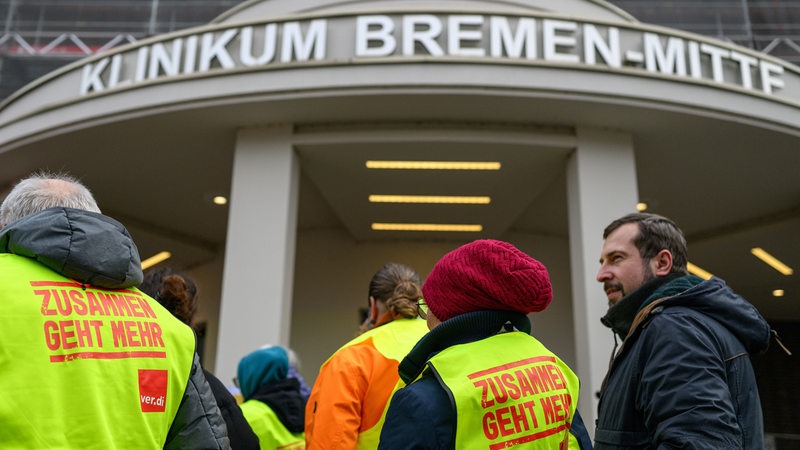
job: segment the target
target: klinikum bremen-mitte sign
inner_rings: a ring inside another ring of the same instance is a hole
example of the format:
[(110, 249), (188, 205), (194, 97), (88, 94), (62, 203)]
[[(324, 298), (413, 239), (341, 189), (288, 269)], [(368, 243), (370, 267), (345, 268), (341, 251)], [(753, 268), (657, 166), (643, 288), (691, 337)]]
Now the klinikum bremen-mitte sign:
[(605, 24), (549, 17), (528, 17), (470, 14), (404, 14), (343, 16), (210, 28), (201, 32), (166, 35), (157, 42), (147, 42), (83, 64), (79, 90), (81, 96), (144, 82), (189, 75), (218, 74), (222, 71), (255, 70), (294, 67), (299, 64), (343, 64), (376, 63), (380, 61), (459, 60), (486, 64), (511, 62), (538, 65), (576, 66), (639, 71), (688, 81), (699, 80), (765, 94), (777, 94), (784, 86), (784, 67), (775, 60), (741, 48), (679, 32), (637, 24)]

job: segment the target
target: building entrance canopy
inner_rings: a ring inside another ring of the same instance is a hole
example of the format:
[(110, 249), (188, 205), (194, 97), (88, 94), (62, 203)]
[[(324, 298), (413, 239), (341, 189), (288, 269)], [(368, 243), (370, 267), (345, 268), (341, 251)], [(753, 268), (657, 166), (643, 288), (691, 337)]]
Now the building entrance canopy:
[[(800, 69), (781, 60), (716, 40), (642, 23), (602, 1), (378, 1), (272, 0), (246, 2), (208, 25), (159, 36), (89, 57), (41, 78), (8, 98), (0, 107), (0, 187), (6, 187), (37, 168), (66, 169), (81, 177), (96, 193), (102, 209), (130, 227), (144, 257), (170, 245), (176, 266), (196, 267), (221, 256), (226, 243), (227, 211), (211, 205), (210, 198), (221, 193), (236, 201), (231, 174), (242, 130), (286, 128), (301, 168), (297, 230), (340, 228), (353, 242), (463, 241), (481, 237), (501, 238), (511, 232), (570, 239), (566, 167), (586, 130), (624, 135), (632, 142), (639, 199), (651, 202), (651, 210), (674, 218), (687, 232), (691, 260), (723, 278), (769, 317), (799, 318), (800, 287), (796, 276), (784, 277), (751, 256), (750, 247), (764, 247), (793, 267), (800, 267), (800, 176)], [(365, 170), (365, 160), (498, 161), (505, 171), (475, 175), (422, 173), (378, 174)], [(369, 194), (486, 195), (492, 202), (478, 207), (371, 204)], [(470, 234), (374, 230), (373, 222), (480, 223), (480, 231)], [(780, 286), (787, 296), (778, 303), (769, 293)], [(596, 260), (586, 259), (587, 272), (595, 269)]]
[[(207, 26), (164, 35), (89, 57), (42, 78), (8, 98), (0, 110), (0, 150), (5, 161), (2, 176), (7, 183), (46, 161), (57, 164), (79, 158), (85, 165), (148, 164), (163, 158), (216, 169), (197, 168), (175, 193), (203, 192), (205, 196), (227, 191), (231, 132), (242, 127), (295, 123), (307, 143), (297, 142), (306, 172), (355, 239), (398, 238), (393, 233), (375, 235), (369, 228), (366, 208), (354, 207), (352, 199), (368, 196), (367, 189), (340, 181), (357, 179), (360, 165), (347, 164), (375, 152), (387, 157), (437, 156), (452, 160), (457, 149), (437, 144), (441, 139), (414, 132), (410, 143), (373, 142), (363, 134), (359, 143), (320, 144), (313, 136), (320, 128), (392, 125), (400, 135), (420, 122), (464, 137), (458, 147), (467, 153), (509, 154), (518, 179), (530, 178), (523, 195), (509, 195), (500, 188), (492, 190), (498, 200), (487, 215), (486, 233), (496, 236), (512, 227), (563, 234), (565, 221), (526, 220), (526, 212), (556, 178), (558, 161), (573, 148), (572, 136), (577, 125), (632, 132), (635, 141), (640, 194), (663, 213), (676, 216), (691, 235), (710, 239), (719, 232), (797, 216), (797, 140), (800, 133), (800, 73), (794, 65), (723, 42), (641, 23), (609, 4), (593, 1), (521, 2), (278, 1), (246, 2)], [(194, 211), (174, 222), (113, 202), (119, 213), (159, 228), (183, 229), (202, 260), (222, 244), (225, 220)], [(467, 132), (482, 128), (538, 135), (526, 145), (476, 142)], [(117, 186), (136, 185), (144, 195), (150, 188), (136, 171), (114, 175)], [(526, 166), (513, 159), (519, 153), (530, 156)], [(150, 210), (168, 212), (170, 206), (151, 205)], [(178, 176), (167, 171), (157, 179)], [(521, 192), (512, 182), (505, 188)]]

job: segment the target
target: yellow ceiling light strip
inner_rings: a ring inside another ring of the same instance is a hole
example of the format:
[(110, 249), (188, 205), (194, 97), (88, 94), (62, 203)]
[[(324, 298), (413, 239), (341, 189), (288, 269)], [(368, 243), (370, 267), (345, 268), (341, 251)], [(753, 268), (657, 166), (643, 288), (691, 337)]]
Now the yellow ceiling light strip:
[(162, 251), (153, 256), (150, 257), (142, 261), (141, 264), (142, 270), (145, 270), (153, 266), (170, 258), (171, 257), (171, 253), (167, 251)]
[(687, 262), (687, 268), (688, 272), (692, 274), (702, 278), (706, 280), (710, 279), (714, 275), (695, 265), (690, 262)]
[(476, 224), (434, 224), (412, 223), (372, 223), (371, 228), (376, 231), (424, 231), (447, 232), (481, 232), (483, 229), (482, 225)]
[(367, 160), (365, 166), (369, 169), (400, 169), (423, 170), (500, 170), (501, 166), (500, 162), (459, 161), (403, 161), (381, 160)]
[(489, 204), (492, 199), (488, 196), (440, 196), (418, 195), (374, 195), (369, 195), (369, 202), (374, 203), (417, 203), (440, 204)]
[(756, 247), (751, 249), (751, 253), (758, 258), (782, 274), (787, 276), (793, 274), (793, 269), (788, 266), (761, 248)]

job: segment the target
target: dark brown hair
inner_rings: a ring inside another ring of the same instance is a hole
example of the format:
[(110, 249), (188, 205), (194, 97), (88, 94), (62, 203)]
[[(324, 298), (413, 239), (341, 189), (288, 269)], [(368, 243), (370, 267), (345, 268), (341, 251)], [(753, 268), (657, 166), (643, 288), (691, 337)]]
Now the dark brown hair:
[(417, 302), (421, 295), (421, 279), (415, 270), (408, 266), (396, 263), (387, 263), (372, 277), (369, 287), (369, 296), (373, 297), (378, 301), (383, 302), (390, 311), (405, 318), (413, 318), (417, 316)]
[(611, 233), (621, 226), (628, 223), (636, 223), (640, 232), (634, 239), (633, 243), (639, 251), (642, 258), (646, 260), (654, 257), (663, 249), (669, 250), (672, 255), (673, 261), (672, 272), (687, 273), (687, 263), (688, 259), (687, 244), (682, 231), (674, 221), (659, 215), (648, 213), (631, 213), (612, 222), (604, 229), (603, 239), (607, 238)]
[(152, 269), (145, 274), (143, 283), (137, 287), (143, 292), (155, 299), (175, 316), (186, 324), (190, 325), (197, 308), (197, 287), (193, 280), (184, 274), (168, 267)]

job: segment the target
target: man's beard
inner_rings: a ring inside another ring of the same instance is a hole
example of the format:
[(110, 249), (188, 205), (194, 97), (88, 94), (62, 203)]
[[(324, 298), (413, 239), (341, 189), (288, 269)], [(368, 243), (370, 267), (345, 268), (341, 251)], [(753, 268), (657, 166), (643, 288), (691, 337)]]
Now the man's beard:
[(640, 287), (649, 281), (657, 277), (655, 275), (649, 266), (650, 265), (646, 263), (644, 264), (643, 273), (643, 280), (639, 287)]
[[(609, 300), (608, 302), (608, 306), (611, 307), (618, 303), (627, 297), (629, 294), (621, 283), (617, 282), (606, 282), (602, 285), (605, 292), (611, 287), (615, 288), (619, 291), (621, 295), (619, 300), (615, 303)], [(641, 283), (639, 285), (632, 289), (632, 292), (637, 290), (643, 285), (656, 277), (646, 260), (645, 260), (643, 265), (642, 274), (643, 278)]]

